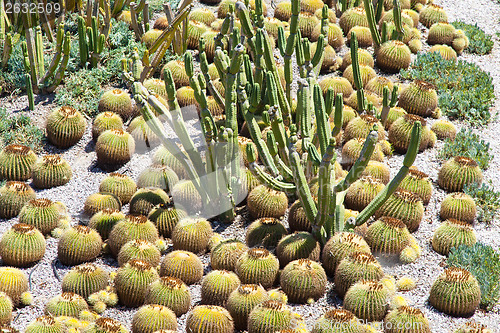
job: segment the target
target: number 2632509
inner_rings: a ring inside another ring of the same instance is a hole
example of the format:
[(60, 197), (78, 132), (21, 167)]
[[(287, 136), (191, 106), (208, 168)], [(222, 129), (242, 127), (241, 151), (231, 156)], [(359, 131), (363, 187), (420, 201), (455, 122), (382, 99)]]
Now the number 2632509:
[(54, 3), (48, 2), (44, 4), (43, 2), (38, 3), (32, 2), (22, 2), (15, 1), (17, 2), (9, 2), (5, 3), (5, 12), (8, 14), (17, 14), (21, 13), (26, 14), (44, 14), (42, 13), (49, 14), (57, 14), (61, 9), (60, 3)]

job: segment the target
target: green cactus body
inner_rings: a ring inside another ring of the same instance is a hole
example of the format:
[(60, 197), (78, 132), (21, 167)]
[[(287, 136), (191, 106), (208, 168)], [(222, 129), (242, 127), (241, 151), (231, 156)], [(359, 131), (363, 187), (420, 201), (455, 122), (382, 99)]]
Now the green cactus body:
[(383, 43), (377, 51), (376, 62), (377, 65), (382, 71), (390, 73), (398, 73), (402, 69), (407, 69), (411, 62), (411, 51), (406, 44), (400, 41), (391, 40)]
[[(321, 72), (326, 72), (324, 73), (332, 72), (336, 70), (340, 67), (341, 63), (341, 58), (337, 56), (334, 48), (330, 45), (326, 45), (324, 48), (323, 57), (323, 61), (321, 65)], [(310, 48), (311, 54), (313, 58), (317, 48), (317, 42), (311, 44)], [(292, 114), (294, 114), (293, 109), (292, 110)], [(292, 109), (293, 105), (292, 103)]]
[[(355, 138), (348, 141), (343, 145), (342, 150), (342, 159), (341, 164), (345, 167), (351, 167), (359, 157), (365, 142), (366, 138)], [(370, 157), (370, 160), (379, 162), (383, 162), (385, 156), (384, 155), (380, 142), (377, 142), (374, 151)]]
[(60, 148), (67, 148), (77, 143), (82, 137), (86, 128), (86, 123), (85, 119), (81, 113), (75, 109), (69, 106), (63, 106), (54, 110), (47, 119), (46, 127), (47, 137), (51, 143)]
[(131, 214), (135, 214), (148, 215), (152, 211), (155, 206), (162, 204), (166, 204), (170, 203), (170, 199), (167, 193), (163, 190), (159, 188), (153, 187), (149, 187), (147, 188), (141, 188), (131, 197), (129, 210)]
[(451, 45), (454, 39), (455, 31), (456, 30), (454, 26), (450, 24), (443, 22), (437, 22), (432, 25), (429, 29), (427, 41), (428, 45), (440, 44)]
[(169, 194), (171, 188), (180, 180), (177, 175), (169, 166), (156, 165), (152, 165), (143, 171), (139, 176), (137, 181), (137, 185), (139, 188), (154, 187), (162, 189)]
[(124, 219), (115, 224), (109, 235), (108, 242), (111, 251), (114, 256), (117, 256), (122, 246), (132, 240), (136, 240), (140, 239), (154, 243), (159, 239), (158, 232), (154, 224), (148, 220), (146, 216), (140, 215), (127, 215)]
[(281, 287), (288, 297), (289, 301), (296, 303), (310, 303), (316, 301), (324, 295), (326, 289), (327, 277), (325, 272), (319, 263), (308, 259), (298, 259), (287, 264), (280, 275), (280, 283)]
[(121, 202), (119, 198), (115, 195), (107, 192), (101, 192), (95, 193), (90, 195), (86, 200), (84, 206), (84, 212), (88, 215), (92, 215), (102, 210), (107, 209), (121, 210)]
[(171, 205), (167, 204), (159, 204), (152, 209), (148, 215), (148, 219), (153, 222), (156, 226), (160, 235), (166, 238), (170, 238), (173, 230), (176, 224), (182, 219), (188, 216), (188, 215), (184, 210), (179, 207), (175, 207)]
[(237, 202), (242, 203), (246, 203), (246, 199), (249, 193), (256, 187), (262, 184), (258, 178), (249, 170), (248, 169), (244, 169), (243, 171), (242, 169), (241, 183), (241, 187), (238, 193), (238, 198)]
[(413, 232), (417, 230), (423, 217), (424, 209), (422, 199), (415, 193), (402, 189), (398, 189), (392, 194), (376, 213), (374, 217), (386, 216), (398, 219), (404, 222), (410, 232)]
[(63, 292), (63, 293), (52, 298), (46, 303), (44, 311), (46, 315), (50, 315), (55, 317), (62, 316), (68, 316), (78, 318), (81, 311), (88, 310), (88, 305), (84, 298), (77, 294), (70, 292)]
[(392, 91), (394, 87), (394, 83), (389, 79), (381, 76), (378, 76), (370, 80), (364, 88), (366, 90), (372, 92), (381, 97), (383, 97), (383, 92), (385, 87), (386, 87), (391, 91)]
[(152, 94), (156, 94), (165, 99), (166, 99), (166, 92), (165, 83), (163, 80), (155, 78), (150, 78), (146, 80), (145, 80), (143, 84), (146, 89)]
[(89, 227), (90, 227), (98, 231), (102, 239), (105, 240), (107, 239), (111, 230), (116, 223), (121, 220), (125, 218), (125, 214), (117, 210), (113, 209), (103, 209), (92, 216), (89, 221)]
[(232, 272), (224, 270), (213, 270), (204, 277), (201, 284), (201, 304), (225, 306), (229, 296), (232, 292), (240, 286), (240, 280), (236, 274)]
[(373, 41), (370, 29), (368, 27), (358, 26), (353, 26), (347, 35), (347, 44), (351, 44), (351, 37), (353, 32), (355, 33), (357, 38), (359, 48), (360, 47), (365, 48), (369, 47), (373, 45)]
[(298, 21), (297, 26), (298, 24), (298, 29), (301, 33), (301, 36), (307, 38), (311, 39), (312, 34), (314, 29), (319, 22), (318, 18), (312, 13), (304, 12), (300, 12), (299, 14)]
[(250, 192), (247, 198), (247, 208), (250, 214), (253, 218), (270, 217), (278, 218), (284, 215), (288, 207), (288, 199), (285, 193), (271, 189), (263, 185), (259, 185)]
[(467, 222), (463, 222), (455, 219), (448, 219), (441, 224), (435, 231), (431, 242), (434, 250), (439, 253), (447, 256), (452, 248), (462, 245), (471, 246), (475, 244), (477, 240), (475, 231)]
[[(111, 112), (116, 114), (120, 116), (124, 120), (128, 119), (132, 115), (133, 111), (132, 101), (130, 95), (126, 92), (120, 89), (115, 88), (107, 91), (102, 95), (99, 101), (98, 108), (99, 112)], [(118, 124), (118, 120), (114, 120), (117, 124)]]
[(363, 177), (354, 182), (348, 189), (346, 193), (345, 200), (345, 206), (350, 209), (354, 210), (361, 211), (376, 197), (376, 195), (384, 189), (384, 184), (377, 180), (377, 179), (370, 176), (363, 176)]
[(481, 170), (476, 162), (468, 157), (456, 156), (444, 163), (438, 173), (438, 185), (443, 189), (449, 192), (461, 192), (465, 186), (471, 184), (476, 183), (480, 184), (484, 178)]
[(283, 237), (278, 244), (276, 248), (276, 254), (280, 262), (281, 267), (285, 267), (289, 262), (300, 259), (308, 259), (314, 261), (319, 261), (321, 249), (319, 244), (316, 240), (313, 235), (307, 232), (297, 232)]
[(187, 178), (187, 174), (184, 168), (181, 163), (177, 160), (175, 156), (170, 153), (165, 147), (161, 146), (160, 147), (153, 156), (153, 164), (158, 164), (165, 165), (171, 168), (177, 174), (180, 179), (184, 179)]
[(188, 213), (197, 213), (203, 208), (202, 204), (202, 200), (201, 196), (194, 185), (192, 181), (188, 180), (181, 180), (172, 187), (171, 193), (173, 200), (176, 205), (180, 205), (186, 209)]
[(344, 308), (350, 311), (359, 318), (372, 322), (373, 321), (379, 321), (383, 319), (387, 312), (387, 303), (390, 292), (382, 283), (372, 280), (361, 280), (352, 286), (347, 292), (344, 298)]
[(139, 308), (132, 318), (132, 333), (154, 333), (161, 329), (168, 330), (177, 330), (177, 320), (174, 312), (166, 306), (154, 304), (148, 304)]
[(340, 261), (355, 252), (363, 252), (371, 255), (370, 247), (362, 237), (354, 233), (344, 232), (339, 232), (329, 239), (323, 249), (321, 260), (327, 274), (329, 276), (333, 277)]
[(410, 241), (408, 246), (404, 248), (400, 255), (400, 261), (405, 264), (412, 263), (416, 261), (421, 255), (422, 250), (421, 249), (416, 240), (414, 236), (410, 235)]
[(0, 241), (0, 254), (3, 264), (16, 267), (26, 267), (42, 259), (45, 253), (45, 248), (46, 244), (45, 239), (41, 232), (33, 226), (22, 223), (19, 223), (12, 226), (12, 228), (4, 233)]
[[(395, 19), (394, 18), (394, 14), (393, 10), (390, 10), (385, 13), (382, 17), (379, 22), (380, 28), (385, 22), (390, 23), (394, 23)], [(410, 29), (414, 27), (413, 22), (414, 24), (413, 18), (406, 14), (402, 12), (401, 15), (401, 23), (409, 27)]]
[(289, 227), (292, 232), (299, 231), (305, 231), (310, 232), (312, 229), (311, 223), (309, 222), (305, 213), (302, 205), (298, 199), (291, 206), (289, 212), (288, 219)]
[(0, 218), (11, 218), (17, 216), (20, 212), (25, 204), (30, 201), (36, 199), (36, 194), (32, 188), (28, 185), (22, 182), (16, 181), (8, 181), (5, 185), (0, 188)]
[(407, 113), (426, 117), (431, 116), (437, 107), (438, 99), (437, 93), (434, 87), (429, 83), (419, 80), (415, 80), (401, 91), (398, 102), (398, 106), (403, 108)]
[(226, 306), (234, 321), (236, 329), (243, 330), (247, 330), (248, 317), (251, 311), (258, 305), (268, 300), (269, 298), (268, 294), (262, 286), (254, 284), (244, 284), (240, 286), (229, 295)]
[[(374, 60), (371, 54), (371, 53), (364, 49), (358, 49), (358, 53), (357, 51), (359, 65), (371, 67), (373, 68), (374, 66)], [(342, 63), (342, 64), (340, 68), (341, 71), (345, 71), (347, 67), (348, 67), (352, 64), (351, 53), (352, 52), (348, 52), (343, 56)]]
[(283, 1), (281, 2), (276, 4), (276, 7), (274, 11), (274, 18), (281, 20), (279, 21), (287, 22), (289, 21), (292, 15), (292, 6), (290, 1)]
[(134, 140), (136, 146), (136, 150), (141, 151), (147, 151), (153, 147), (157, 146), (160, 142), (159, 138), (150, 128), (142, 116), (136, 116), (130, 123), (127, 129), (127, 132), (130, 133)]
[[(333, 23), (328, 23), (327, 34), (328, 44), (335, 50), (340, 50), (344, 44), (344, 38), (342, 29), (337, 24)], [(318, 41), (320, 35), (322, 30), (322, 23), (318, 22), (311, 33), (311, 41)]]
[(388, 217), (381, 217), (369, 226), (365, 238), (373, 252), (378, 253), (392, 255), (396, 254), (399, 255), (402, 250), (409, 245), (410, 239), (410, 234), (405, 224), (399, 219)]
[(185, 87), (180, 87), (176, 92), (176, 98), (181, 108), (193, 105), (197, 106), (196, 105), (198, 104), (196, 100), (194, 90), (189, 86), (183, 86)]
[(286, 294), (280, 289), (282, 288), (277, 288), (268, 291), (269, 300), (277, 301), (283, 303), (283, 304), (287, 304), (288, 302), (288, 298)]
[(149, 286), (145, 296), (145, 304), (159, 304), (170, 308), (175, 314), (178, 317), (188, 312), (191, 304), (191, 298), (188, 286), (181, 280), (173, 277), (165, 276), (151, 283)]
[(86, 333), (127, 333), (129, 332), (123, 324), (117, 320), (110, 318), (104, 317), (100, 317), (94, 322), (89, 325), (84, 331)]
[(68, 162), (59, 155), (45, 155), (38, 159), (34, 165), (32, 171), (32, 183), (35, 188), (44, 189), (64, 185), (70, 181), (72, 177), (72, 170)]
[[(187, 44), (189, 49), (197, 49), (198, 47), (199, 41), (202, 35), (206, 32), (208, 28), (207, 27), (203, 22), (199, 22), (195, 20), (190, 20), (187, 32)], [(173, 68), (177, 71), (181, 70), (175, 66), (171, 65), (171, 68)], [(185, 85), (179, 85), (176, 83), (177, 89)]]
[[(171, 60), (163, 67), (162, 72), (163, 73), (167, 68), (170, 69), (176, 88), (179, 88), (183, 86), (188, 86), (189, 84), (189, 78), (186, 72), (185, 67), (184, 61), (178, 60)], [(196, 47), (198, 46), (199, 39), (199, 37), (197, 42)]]
[(228, 311), (224, 307), (209, 305), (200, 305), (193, 308), (191, 312), (188, 314), (186, 322), (186, 331), (192, 333), (230, 333), (234, 332), (234, 323), (232, 318)]
[(28, 279), (25, 273), (17, 268), (11, 267), (0, 267), (0, 291), (3, 292), (9, 296), (14, 306), (18, 306), (21, 301), (21, 296), (23, 293), (28, 291)]
[(119, 114), (112, 112), (103, 112), (97, 115), (93, 121), (92, 130), (92, 137), (95, 142), (100, 134), (107, 130), (114, 129), (124, 129), (123, 121)]
[(0, 292), (0, 330), (4, 333), (8, 333), (3, 331), (3, 328), (11, 323), (12, 317), (13, 306), (12, 302), (10, 298), (6, 293), (2, 292)]
[(35, 199), (31, 200), (24, 205), (19, 214), (19, 222), (30, 225), (36, 228), (43, 234), (50, 234), (51, 231), (57, 227), (60, 219), (60, 213), (58, 209), (57, 204), (48, 199), (42, 198), (40, 199)]
[(288, 306), (278, 301), (269, 300), (255, 306), (248, 316), (248, 333), (273, 333), (278, 330), (291, 328), (290, 327), (292, 319), (292, 314)]
[(178, 278), (188, 285), (190, 285), (200, 281), (203, 276), (203, 265), (201, 261), (193, 252), (178, 250), (171, 252), (164, 257), (161, 264), (160, 272), (160, 276), (168, 276)]
[(423, 201), (424, 205), (428, 204), (432, 195), (432, 184), (427, 174), (418, 170), (411, 168), (409, 171), (408, 175), (404, 178), (400, 184), (399, 188), (409, 191), (413, 192), (420, 196)]
[(144, 304), (145, 295), (149, 284), (155, 281), (159, 278), (158, 274), (155, 268), (154, 268), (145, 261), (132, 259), (123, 266), (118, 269), (114, 282), (117, 293), (121, 304), (128, 307), (136, 307)]
[[(376, 72), (375, 71), (371, 66), (363, 65), (360, 64), (360, 73), (363, 86), (365, 86), (369, 81), (377, 76)], [(352, 64), (346, 67), (343, 73), (343, 77), (347, 79), (351, 84), (355, 88), (355, 84), (353, 71)]]
[(248, 248), (244, 243), (236, 239), (231, 239), (222, 241), (211, 250), (211, 254), (210, 261), (212, 269), (221, 270), (225, 270), (234, 271), (235, 269), (236, 263), (239, 258)]
[(145, 240), (139, 239), (134, 239), (124, 244), (121, 248), (119, 252), (117, 257), (118, 263), (120, 267), (129, 261), (133, 259), (138, 259), (146, 262), (152, 266), (156, 267), (160, 264), (161, 254), (159, 249), (152, 243)]
[(464, 193), (459, 192), (455, 192), (447, 195), (441, 203), (440, 214), (441, 219), (445, 220), (448, 219), (455, 219), (466, 222), (472, 224), (476, 216), (477, 209), (476, 208), (476, 203), (472, 197)]
[(386, 327), (385, 332), (390, 333), (429, 333), (431, 332), (429, 320), (425, 316), (422, 311), (416, 308), (408, 306), (401, 306), (389, 312), (384, 320)]
[(457, 58), (457, 52), (451, 47), (447, 45), (443, 45), (439, 44), (431, 47), (428, 52), (430, 53), (434, 52), (439, 53), (444, 60), (456, 60)]
[(440, 22), (448, 22), (448, 17), (445, 11), (442, 7), (432, 3), (430, 3), (422, 9), (419, 14), (419, 20), (425, 27), (430, 28), (434, 24)]
[(370, 254), (362, 252), (355, 252), (341, 260), (335, 272), (335, 285), (337, 293), (341, 298), (344, 297), (349, 288), (359, 281), (364, 280), (362, 279), (379, 281), (384, 275), (382, 268), (379, 262)]
[(28, 146), (13, 144), (5, 147), (0, 153), (0, 179), (20, 181), (25, 181), (30, 178), (32, 169), (37, 159), (36, 155)]
[(402, 14), (404, 14), (408, 16), (412, 19), (414, 28), (417, 28), (419, 21), (419, 13), (416, 11), (412, 9), (409, 9), (409, 7), (402, 10)]
[(420, 39), (418, 39), (414, 38), (416, 39), (412, 39), (408, 42), (408, 46), (413, 54), (415, 54), (421, 51), (423, 47), (423, 45)]
[(351, 312), (347, 310), (343, 309), (330, 309), (316, 321), (312, 330), (311, 333), (360, 333), (365, 332), (365, 327), (360, 323), (358, 318)]
[(360, 138), (365, 139), (371, 130), (374, 125), (378, 125), (378, 130), (379, 140), (385, 139), (386, 135), (382, 125), (378, 119), (373, 116), (369, 115), (361, 115), (351, 120), (347, 125), (344, 132), (344, 141), (348, 141), (354, 138)]
[(320, 80), (319, 83), (321, 89), (324, 95), (325, 95), (328, 89), (331, 88), (333, 89), (334, 95), (336, 95), (340, 93), (343, 94), (344, 98), (348, 97), (353, 93), (353, 89), (351, 83), (345, 78), (341, 77), (337, 77), (327, 76)]
[(59, 320), (49, 315), (45, 316), (38, 317), (34, 320), (29, 323), (26, 328), (24, 332), (29, 333), (64, 333), (68, 331), (65, 325)]
[(397, 152), (402, 153), (406, 153), (409, 143), (411, 139), (411, 132), (414, 124), (418, 121), (422, 124), (422, 134), (420, 143), (419, 147), (419, 151), (423, 151), (428, 147), (432, 146), (432, 133), (427, 125), (427, 122), (422, 117), (412, 114), (405, 114), (397, 119), (393, 122), (389, 129), (389, 133), (388, 137), (389, 141)]
[(397, 120), (407, 114), (407, 113), (403, 108), (399, 107), (391, 107), (389, 110), (386, 121), (385, 126), (386, 129), (389, 130), (392, 124)]
[[(217, 36), (219, 32), (218, 30), (209, 29), (200, 36), (206, 41), (205, 48), (205, 52), (207, 56), (207, 61), (211, 61), (214, 59), (216, 47), (215, 41), (215, 37)], [(225, 47), (228, 43), (224, 40), (223, 39), (223, 44)], [(238, 22), (236, 19), (235, 21), (235, 25), (236, 27)], [(212, 22), (212, 26), (214, 26), (214, 24), (218, 21)]]
[[(376, 110), (382, 107), (382, 105), (383, 99), (374, 93), (373, 93), (369, 91), (364, 91), (364, 93), (366, 101), (372, 103)], [(344, 100), (345, 104), (351, 107), (361, 114), (362, 110), (359, 109), (359, 108), (357, 100), (357, 93), (353, 92), (348, 98)]]
[(370, 160), (361, 175), (363, 178), (363, 176), (367, 176), (372, 178), (375, 179), (383, 184), (385, 184), (389, 183), (390, 179), (390, 171), (389, 169), (384, 163), (377, 161)]
[(447, 139), (454, 140), (456, 136), (457, 132), (457, 129), (454, 124), (449, 121), (441, 119), (439, 119), (431, 126), (431, 130), (435, 133), (438, 139), (443, 140)]
[(109, 282), (109, 273), (101, 268), (91, 263), (86, 263), (72, 268), (62, 279), (62, 292), (71, 292), (81, 295), (85, 300), (92, 294), (100, 290), (105, 289)]
[(211, 223), (205, 219), (186, 217), (179, 221), (175, 226), (172, 232), (172, 236), (173, 248), (176, 250), (183, 250), (195, 253), (204, 253), (208, 247), (208, 243), (213, 233)]
[(282, 237), (287, 234), (287, 230), (283, 225), (280, 220), (270, 217), (265, 217), (256, 220), (247, 227), (246, 240), (248, 247), (261, 246), (270, 249), (274, 248)]
[(102, 239), (97, 231), (86, 226), (80, 225), (76, 225), (75, 227), (69, 228), (61, 235), (58, 244), (58, 258), (61, 263), (65, 265), (71, 266), (94, 260), (98, 256), (100, 255), (102, 248)]
[(430, 304), (439, 311), (443, 312), (449, 315), (460, 317), (466, 317), (472, 315), (479, 306), (481, 295), (479, 284), (475, 277), (468, 271), (460, 268), (450, 267), (440, 274), (431, 287), (429, 299)]
[(212, 10), (205, 8), (196, 8), (191, 11), (189, 15), (189, 20), (201, 22), (209, 26), (212, 22), (216, 20), (216, 17)]
[(97, 155), (97, 163), (101, 166), (112, 166), (124, 164), (128, 162), (135, 151), (135, 143), (133, 137), (128, 133), (121, 129), (111, 129), (105, 131), (98, 137), (95, 150)]
[(355, 26), (369, 27), (367, 16), (364, 8), (358, 7), (354, 7), (346, 10), (339, 19), (339, 25), (342, 29), (345, 35)]
[(253, 248), (241, 255), (236, 264), (236, 268), (235, 270), (240, 279), (242, 284), (260, 284), (266, 288), (270, 288), (275, 282), (279, 269), (279, 262), (277, 258), (267, 250), (263, 248)]
[(101, 181), (99, 188), (99, 192), (104, 192), (111, 193), (117, 196), (120, 200), (122, 204), (127, 204), (137, 189), (135, 182), (128, 176), (123, 174), (117, 173), (110, 173), (106, 178)]

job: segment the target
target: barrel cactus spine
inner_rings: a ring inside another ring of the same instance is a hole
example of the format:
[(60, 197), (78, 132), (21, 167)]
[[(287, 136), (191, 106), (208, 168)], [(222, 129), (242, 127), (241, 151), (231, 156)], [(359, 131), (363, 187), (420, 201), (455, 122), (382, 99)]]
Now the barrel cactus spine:
[(140, 239), (153, 243), (157, 241), (159, 236), (156, 228), (152, 222), (142, 215), (127, 215), (124, 219), (115, 224), (109, 235), (108, 242), (111, 252), (115, 256), (117, 256), (122, 246), (131, 240)]
[(14, 224), (11, 229), (4, 233), (0, 241), (0, 255), (4, 264), (7, 265), (17, 267), (23, 267), (28, 266), (42, 259), (45, 253), (46, 247), (45, 239), (41, 232), (33, 226), (22, 223)]
[(117, 293), (121, 304), (130, 307), (136, 307), (142, 305), (148, 288), (149, 284), (153, 282), (159, 278), (159, 276), (155, 268), (154, 268), (146, 262), (141, 260), (132, 259), (122, 267), (118, 269), (114, 282)]
[(187, 332), (198, 333), (212, 332), (215, 333), (230, 333), (234, 332), (234, 323), (232, 318), (228, 311), (223, 307), (211, 305), (200, 305), (193, 308), (187, 317), (186, 324)]
[(164, 276), (150, 284), (146, 292), (145, 299), (145, 304), (159, 304), (170, 308), (178, 317), (188, 312), (191, 304), (191, 295), (188, 286), (180, 279), (168, 276)]
[(171, 252), (164, 257), (161, 263), (160, 272), (160, 276), (169, 276), (177, 278), (181, 280), (188, 285), (194, 284), (202, 279), (203, 275), (203, 265), (201, 261), (194, 253), (180, 250), (176, 250)]
[(109, 273), (105, 270), (91, 263), (85, 263), (74, 267), (63, 276), (62, 283), (62, 292), (72, 292), (78, 294), (86, 299), (92, 294), (100, 290), (105, 289), (109, 282), (110, 278)]
[(101, 253), (102, 247), (102, 239), (97, 231), (86, 226), (80, 225), (75, 225), (77, 226), (68, 229), (64, 232), (59, 240), (58, 247), (58, 259), (62, 264), (70, 266), (75, 265), (94, 260)]
[(287, 295), (290, 301), (296, 303), (311, 303), (319, 299), (324, 295), (326, 288), (327, 277), (325, 272), (319, 263), (306, 259), (298, 259), (287, 264), (280, 275), (280, 284), (283, 290)]
[(25, 181), (30, 178), (32, 168), (38, 158), (31, 148), (23, 145), (12, 144), (5, 147), (0, 153), (0, 179), (20, 181)]
[(132, 319), (132, 333), (153, 333), (159, 330), (177, 330), (177, 322), (175, 313), (166, 306), (154, 304), (147, 304), (140, 307), (134, 315)]
[(52, 111), (52, 112), (47, 119), (46, 126), (47, 138), (51, 143), (60, 148), (67, 148), (77, 143), (82, 137), (86, 128), (86, 123), (85, 119), (81, 113), (72, 107), (68, 106), (62, 106)]
[(71, 167), (68, 162), (59, 155), (45, 155), (37, 160), (32, 169), (32, 183), (35, 188), (43, 189), (66, 185), (71, 179), (73, 174)]
[(129, 176), (122, 174), (114, 172), (109, 174), (106, 178), (102, 180), (99, 186), (99, 191), (102, 192), (111, 193), (117, 196), (120, 200), (122, 204), (127, 204), (137, 189), (137, 186), (133, 180)]
[(31, 200), (23, 206), (19, 214), (19, 222), (30, 225), (38, 229), (43, 234), (48, 234), (58, 226), (61, 217), (58, 209), (57, 204), (45, 198)]
[(32, 188), (27, 184), (17, 181), (8, 181), (5, 185), (0, 188), (0, 218), (11, 218), (17, 216), (20, 212), (25, 204), (31, 200), (36, 199), (36, 194)]
[(236, 264), (235, 271), (243, 284), (261, 284), (263, 287), (268, 288), (274, 284), (279, 270), (279, 262), (277, 258), (267, 250), (263, 248), (253, 248), (241, 255)]
[(229, 295), (226, 306), (234, 321), (236, 329), (244, 330), (247, 328), (248, 316), (254, 307), (268, 300), (269, 298), (268, 294), (262, 286), (254, 284), (245, 284), (241, 285)]

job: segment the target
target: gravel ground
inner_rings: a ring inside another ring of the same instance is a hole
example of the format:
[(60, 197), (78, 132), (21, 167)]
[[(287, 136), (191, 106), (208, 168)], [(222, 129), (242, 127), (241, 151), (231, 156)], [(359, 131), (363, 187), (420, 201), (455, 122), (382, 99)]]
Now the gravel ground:
[[(439, 140), (435, 147), (419, 154), (415, 164), (420, 170), (429, 174), (434, 183), (434, 193), (426, 209), (424, 218), (418, 231), (414, 234), (423, 250), (422, 257), (415, 263), (408, 265), (390, 263), (383, 258), (379, 258), (384, 267), (385, 272), (396, 277), (411, 276), (417, 283), (417, 289), (402, 294), (408, 301), (410, 305), (420, 308), (431, 322), (432, 333), (447, 332), (469, 319), (462, 318), (452, 318), (433, 309), (427, 302), (430, 286), (443, 269), (444, 256), (440, 256), (431, 249), (429, 241), (440, 222), (438, 215), (440, 203), (446, 194), (436, 185), (437, 173), (442, 162), (436, 157), (443, 144)], [(66, 204), (75, 224), (85, 221), (85, 217), (81, 215), (84, 201), (89, 195), (98, 191), (100, 181), (108, 174), (96, 166), (96, 158), (91, 137), (89, 121), (87, 130), (83, 138), (77, 145), (67, 150), (59, 150), (47, 145), (45, 149), (47, 153), (59, 153), (72, 165), (74, 177), (66, 186), (36, 192), (38, 198), (46, 197)], [(23, 330), (31, 320), (43, 314), (44, 305), (47, 300), (61, 292), (60, 283), (55, 276), (51, 263), (57, 256), (57, 240), (51, 237), (47, 242), (47, 250), (45, 256), (39, 265), (25, 269), (27, 274), (33, 271), (31, 289), (35, 298), (34, 305), (16, 310), (13, 326)], [(456, 1), (448, 0), (434, 0), (446, 9), (451, 21), (462, 20), (468, 23), (476, 23), (489, 34), (495, 34), (500, 18), (500, 7), (495, 0)], [(500, 109), (500, 71), (499, 67), (500, 45), (496, 36), (492, 54), (481, 56), (462, 54), (461, 59), (477, 63), (482, 69), (491, 73), (496, 89), (497, 102), (491, 112), (496, 115)], [(492, 180), (496, 188), (500, 190), (500, 180), (497, 176), (500, 171), (500, 140), (494, 139), (500, 128), (500, 122), (494, 121), (486, 127), (476, 131), (484, 139), (490, 142), (490, 150), (495, 156), (489, 168), (484, 174), (486, 180)], [(310, 329), (316, 319), (332, 306), (341, 306), (341, 302), (335, 295), (330, 281), (326, 295), (312, 305), (291, 305), (292, 309), (304, 317)], [(498, 250), (500, 246), (500, 224), (497, 219), (492, 225), (476, 224), (475, 228), (479, 241), (490, 245)], [(214, 224), (216, 231), (227, 237), (234, 237), (244, 240), (244, 228), (249, 222), (246, 216), (246, 210), (242, 207), (235, 222), (228, 226)], [(134, 155), (131, 161), (117, 171), (128, 175), (135, 179), (141, 171), (151, 163), (152, 151)], [(477, 311), (472, 318), (494, 330), (500, 328), (500, 306), (498, 305), (490, 312)], [(53, 95), (38, 101), (35, 111), (28, 113), (36, 123), (42, 126), (51, 108)], [(103, 315), (117, 319), (130, 326), (135, 309), (118, 307), (111, 309), (107, 309)], [(23, 112), (27, 110), (27, 96), (0, 99), (0, 104), (13, 112)], [(105, 256), (95, 260), (97, 264), (115, 272), (118, 266), (115, 259)], [(402, 162), (402, 156), (395, 156), (387, 160), (394, 176)], [(200, 284), (190, 286), (194, 306), (200, 301)], [(17, 219), (0, 220), (0, 235), (17, 222)], [(60, 278), (68, 271), (69, 267), (56, 264), (55, 270)], [(179, 317), (179, 332), (184, 332), (186, 315)], [(208, 254), (202, 257), (206, 271), (210, 270)], [(459, 129), (464, 126), (458, 122), (454, 122)], [(340, 56), (348, 51), (345, 47)], [(128, 211), (128, 207), (124, 206), (123, 211)], [(273, 9), (269, 6), (271, 15)]]

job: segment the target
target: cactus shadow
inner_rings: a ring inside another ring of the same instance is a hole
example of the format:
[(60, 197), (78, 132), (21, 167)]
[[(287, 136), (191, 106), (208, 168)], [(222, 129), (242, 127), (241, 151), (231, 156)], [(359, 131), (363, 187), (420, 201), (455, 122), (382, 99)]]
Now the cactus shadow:
[(85, 147), (84, 150), (86, 153), (90, 153), (95, 151), (95, 142), (94, 140), (90, 140)]

